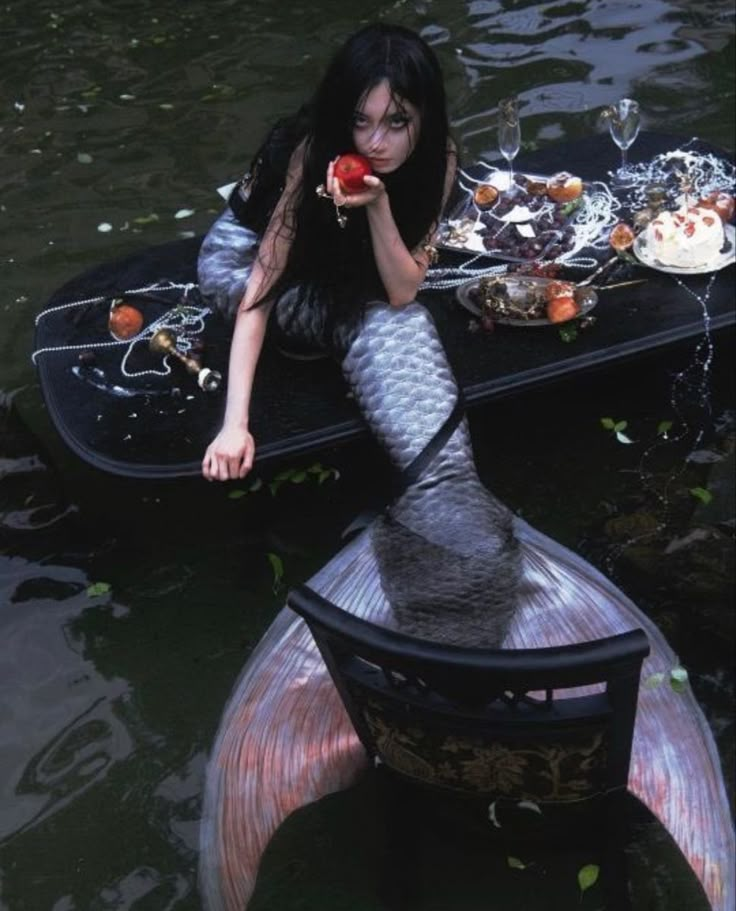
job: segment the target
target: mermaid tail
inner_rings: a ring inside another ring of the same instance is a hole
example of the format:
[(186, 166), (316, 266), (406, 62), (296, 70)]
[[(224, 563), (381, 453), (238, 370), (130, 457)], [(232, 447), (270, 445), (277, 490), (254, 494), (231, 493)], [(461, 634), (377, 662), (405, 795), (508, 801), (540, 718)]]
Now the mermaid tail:
[(205, 237), (199, 251), (197, 267), (199, 290), (211, 306), (230, 319), (234, 318), (238, 305), (242, 299), (251, 273), (258, 246), (258, 237), (256, 233), (242, 224), (228, 206), (214, 223)]
[[(676, 659), (660, 632), (614, 585), (582, 559), (513, 516), (478, 482), (467, 429), (463, 421), (388, 509), (308, 582), (315, 590), (341, 607), (373, 622), (415, 630), (451, 641), (446, 628), (462, 630), (461, 638), (518, 648), (548, 646), (604, 637), (636, 627), (646, 629), (652, 650), (644, 666), (644, 679), (660, 671), (667, 677)], [(304, 622), (286, 608), (281, 611), (243, 671), (225, 710), (208, 768), (201, 839), (200, 878), (205, 907), (211, 911), (242, 911), (252, 893), (262, 852), (278, 825), (295, 809), (351, 784), (365, 767), (366, 758)], [(656, 688), (641, 686), (628, 787), (668, 828), (703, 885), (715, 911), (731, 909), (734, 896), (734, 840), (730, 812), (713, 737), (691, 692), (675, 693), (666, 683)], [(397, 311), (378, 304), (370, 308), (343, 361), (343, 370), (373, 431), (400, 470), (412, 466), (454, 408), (457, 391), (439, 339), (427, 312), (417, 304)], [(412, 548), (412, 564), (403, 564), (395, 542)], [(501, 597), (487, 605), (500, 573)], [(421, 609), (429, 597), (432, 610)]]

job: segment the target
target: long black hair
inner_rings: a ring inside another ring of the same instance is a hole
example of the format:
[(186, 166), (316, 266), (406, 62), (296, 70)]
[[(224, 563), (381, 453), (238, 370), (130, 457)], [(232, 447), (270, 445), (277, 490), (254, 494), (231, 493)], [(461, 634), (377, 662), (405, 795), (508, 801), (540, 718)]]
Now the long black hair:
[(304, 139), (303, 178), (289, 214), (291, 241), (286, 266), (267, 296), (277, 296), (293, 284), (302, 283), (330, 296), (334, 318), (346, 319), (359, 313), (365, 300), (381, 294), (381, 285), (372, 252), (366, 214), (362, 208), (347, 210), (348, 226), (339, 228), (331, 201), (316, 196), (315, 188), (324, 181), (329, 161), (353, 148), (353, 119), (366, 95), (385, 79), (394, 98), (410, 102), (420, 114), (418, 135), (409, 158), (393, 173), (380, 176), (387, 188), (394, 220), (408, 249), (414, 249), (431, 231), (440, 213), (447, 163), (449, 132), (443, 77), (435, 54), (417, 33), (397, 25), (372, 24), (355, 33), (335, 55), (313, 97), (296, 115), (277, 124), (254, 159), (247, 212), (252, 228), (264, 230), (276, 199), (274, 183), (281, 189), (289, 154)]

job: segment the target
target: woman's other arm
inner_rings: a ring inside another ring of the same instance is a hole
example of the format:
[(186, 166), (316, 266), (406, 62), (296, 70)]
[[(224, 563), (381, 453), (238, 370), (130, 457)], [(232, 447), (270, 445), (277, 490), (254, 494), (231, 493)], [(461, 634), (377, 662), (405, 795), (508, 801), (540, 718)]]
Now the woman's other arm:
[(203, 476), (209, 480), (225, 480), (245, 477), (252, 467), (255, 453), (255, 443), (249, 428), (249, 409), (255, 371), (262, 347), (272, 302), (268, 301), (253, 307), (256, 302), (263, 300), (284, 268), (290, 247), (293, 229), (294, 196), (301, 182), (303, 155), (303, 147), (299, 146), (292, 156), (284, 189), (261, 242), (243, 298), (238, 308), (230, 351), (225, 413), (222, 428), (207, 449), (202, 464)]
[[(408, 250), (398, 230), (391, 210), (389, 198), (381, 179), (369, 175), (365, 180), (367, 192), (350, 197), (351, 205), (365, 205), (376, 264), (390, 304), (398, 308), (414, 300), (432, 259), (431, 247), (434, 242), (437, 224), (433, 227), (424, 243), (413, 251)], [(455, 180), (456, 164), (456, 150), (452, 146), (448, 151), (443, 200), (443, 208)], [(331, 169), (328, 173), (328, 189), (330, 185), (329, 180), (333, 175)]]

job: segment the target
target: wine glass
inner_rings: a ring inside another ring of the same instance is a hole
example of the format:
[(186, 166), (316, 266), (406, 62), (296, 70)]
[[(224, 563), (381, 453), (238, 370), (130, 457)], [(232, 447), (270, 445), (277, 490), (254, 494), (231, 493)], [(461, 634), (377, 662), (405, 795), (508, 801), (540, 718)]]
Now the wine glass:
[(621, 165), (614, 175), (613, 185), (617, 187), (627, 187), (633, 184), (633, 176), (627, 169), (627, 151), (637, 137), (640, 127), (640, 111), (638, 101), (624, 97), (607, 109), (607, 125), (612, 139), (621, 151)]
[(518, 101), (515, 96), (499, 101), (498, 139), (499, 149), (508, 164), (508, 189), (512, 188), (514, 180), (512, 163), (520, 148), (520, 126), (518, 110)]

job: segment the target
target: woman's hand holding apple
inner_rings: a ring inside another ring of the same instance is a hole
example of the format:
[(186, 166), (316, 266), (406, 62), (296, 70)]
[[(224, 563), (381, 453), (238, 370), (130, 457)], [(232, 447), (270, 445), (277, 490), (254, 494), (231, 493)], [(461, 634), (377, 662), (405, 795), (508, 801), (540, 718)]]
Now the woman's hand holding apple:
[(385, 187), (382, 181), (371, 173), (370, 165), (366, 158), (352, 153), (339, 156), (328, 164), (326, 183), (326, 190), (332, 197), (337, 206), (357, 207), (370, 205), (385, 193)]

